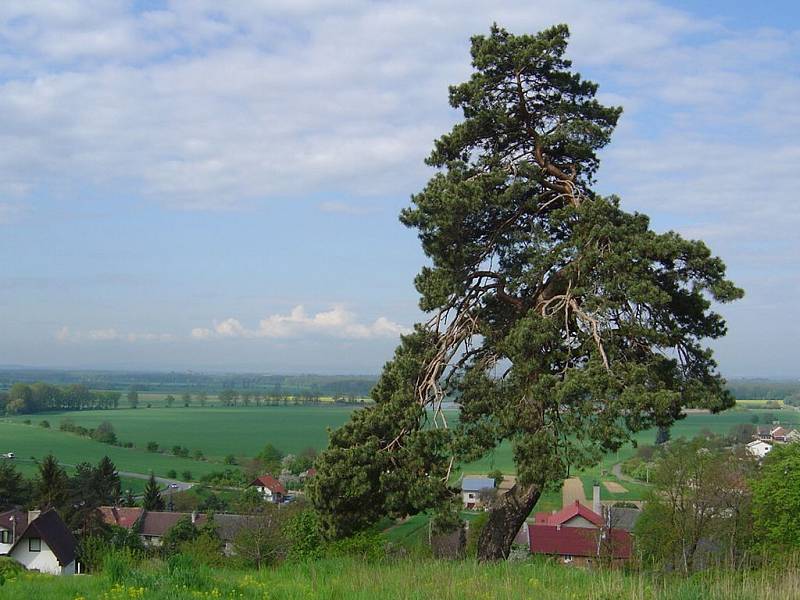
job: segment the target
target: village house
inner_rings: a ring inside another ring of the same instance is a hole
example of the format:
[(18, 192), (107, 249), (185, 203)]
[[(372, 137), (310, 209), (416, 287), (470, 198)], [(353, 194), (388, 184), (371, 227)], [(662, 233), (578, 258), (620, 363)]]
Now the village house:
[(462, 499), (464, 508), (469, 509), (473, 509), (481, 507), (483, 503), (482, 494), (495, 489), (495, 482), (492, 478), (476, 476), (464, 476), (461, 483)]
[(612, 563), (619, 563), (630, 559), (633, 545), (631, 533), (627, 528), (635, 520), (625, 511), (626, 528), (614, 525), (615, 517), (610, 510), (601, 515), (585, 506), (576, 500), (574, 504), (570, 505), (555, 513), (536, 513), (534, 521), (527, 524), (528, 541), (531, 554), (553, 555), (567, 564), (589, 565), (597, 561), (608, 561)]
[(757, 458), (760, 459), (764, 458), (772, 449), (772, 445), (764, 440), (759, 439), (751, 441), (745, 447), (748, 453)]
[(281, 503), (287, 495), (287, 491), (283, 484), (282, 484), (270, 474), (267, 473), (257, 478), (249, 484), (249, 487), (254, 487), (263, 497), (266, 501), (277, 503)]
[[(188, 517), (195, 526), (199, 527), (207, 523), (208, 518), (205, 514), (155, 511), (146, 511), (141, 508), (127, 508), (104, 506), (99, 509), (105, 523), (127, 529), (132, 529), (137, 532), (146, 546), (153, 547), (158, 547), (162, 545), (164, 535), (183, 517)], [(223, 550), (226, 555), (231, 555), (233, 551), (233, 542), (236, 535), (241, 528), (247, 525), (248, 520), (253, 519), (251, 516), (234, 514), (213, 514), (213, 523), (216, 531), (223, 544)]]
[(51, 509), (45, 512), (13, 510), (0, 514), (0, 555), (7, 555), (28, 569), (56, 575), (69, 575), (77, 573), (77, 542), (72, 533), (55, 510)]
[(756, 441), (761, 441), (771, 443), (788, 443), (800, 441), (800, 433), (795, 429), (788, 430), (775, 421), (772, 425), (762, 426), (757, 427), (756, 433), (754, 437)]

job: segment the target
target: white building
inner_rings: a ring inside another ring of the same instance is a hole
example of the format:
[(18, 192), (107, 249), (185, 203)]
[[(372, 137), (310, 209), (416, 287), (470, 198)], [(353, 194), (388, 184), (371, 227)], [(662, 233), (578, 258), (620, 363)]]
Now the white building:
[(495, 490), (495, 480), (487, 477), (473, 476), (466, 476), (462, 478), (461, 486), (462, 498), (464, 507), (470, 509), (477, 508), (482, 504), (481, 493), (485, 490)]
[(37, 511), (24, 512), (15, 510), (0, 514), (0, 554), (8, 555), (28, 569), (56, 575), (76, 574), (76, 558), (77, 542), (69, 529), (55, 510), (51, 509), (41, 514)]
[(287, 490), (279, 481), (269, 474), (264, 474), (250, 483), (250, 487), (255, 487), (265, 500), (271, 502), (282, 503), (287, 494)]
[(762, 440), (754, 440), (746, 445), (747, 452), (756, 457), (760, 459), (765, 457), (772, 449), (772, 445)]

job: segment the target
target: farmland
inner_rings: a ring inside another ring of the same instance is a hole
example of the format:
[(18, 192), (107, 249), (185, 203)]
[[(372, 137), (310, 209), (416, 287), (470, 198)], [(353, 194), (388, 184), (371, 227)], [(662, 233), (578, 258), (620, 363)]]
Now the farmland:
[[(62, 463), (73, 464), (86, 460), (95, 461), (107, 454), (121, 470), (143, 473), (151, 471), (163, 476), (170, 470), (190, 471), (195, 477), (222, 468), (224, 456), (253, 457), (269, 442), (286, 453), (296, 453), (308, 447), (323, 449), (327, 443), (327, 429), (337, 427), (346, 422), (353, 408), (340, 406), (284, 406), (223, 408), (218, 406), (181, 408), (151, 408), (63, 412), (10, 417), (0, 422), (0, 445), (4, 451), (15, 451), (23, 471), (31, 472), (35, 465), (24, 462), (31, 457), (39, 458), (52, 451)], [(736, 408), (721, 414), (692, 413), (674, 425), (671, 431), (673, 438), (683, 437), (690, 438), (705, 430), (726, 434), (737, 423), (750, 423), (755, 417), (761, 422), (776, 420), (790, 424), (800, 423), (800, 412), (790, 409), (768, 411)], [(120, 441), (133, 443), (133, 448), (111, 446), (58, 430), (58, 423), (65, 417), (86, 428), (93, 428), (103, 421), (111, 422)], [(461, 467), (464, 473), (484, 473), (495, 468), (507, 473), (515, 472), (509, 444), (505, 444), (480, 461)], [(634, 451), (630, 445), (606, 456), (599, 466), (578, 474), (588, 488), (594, 480), (618, 481), (610, 472), (613, 465), (629, 457)], [(167, 452), (175, 445), (202, 451), (207, 460), (201, 461), (173, 456)], [(609, 494), (609, 498), (628, 499), (641, 495), (641, 489), (626, 483), (629, 493), (619, 495)], [(638, 444), (653, 443), (655, 434), (652, 430), (636, 434)], [(156, 442), (166, 453), (146, 452), (147, 442)], [(46, 429), (35, 424), (46, 418), (52, 425)], [(33, 424), (23, 424), (29, 418)]]

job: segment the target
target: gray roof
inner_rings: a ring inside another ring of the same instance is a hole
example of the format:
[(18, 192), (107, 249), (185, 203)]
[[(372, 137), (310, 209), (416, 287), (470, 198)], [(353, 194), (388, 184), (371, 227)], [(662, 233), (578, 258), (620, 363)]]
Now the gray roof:
[(494, 479), (486, 477), (463, 477), (461, 487), (462, 491), (475, 492), (485, 489), (495, 489), (495, 483)]
[(611, 515), (611, 527), (627, 531), (632, 531), (641, 513), (639, 509), (632, 508), (616, 507), (610, 507)]

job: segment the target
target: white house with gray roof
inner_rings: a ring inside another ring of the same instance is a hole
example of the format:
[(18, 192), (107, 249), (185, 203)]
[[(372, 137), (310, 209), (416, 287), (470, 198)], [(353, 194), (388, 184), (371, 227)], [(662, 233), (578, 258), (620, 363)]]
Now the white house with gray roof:
[(482, 504), (481, 497), (481, 493), (485, 490), (495, 490), (495, 480), (489, 477), (477, 476), (463, 476), (461, 484), (462, 498), (464, 507), (469, 509), (478, 508)]

